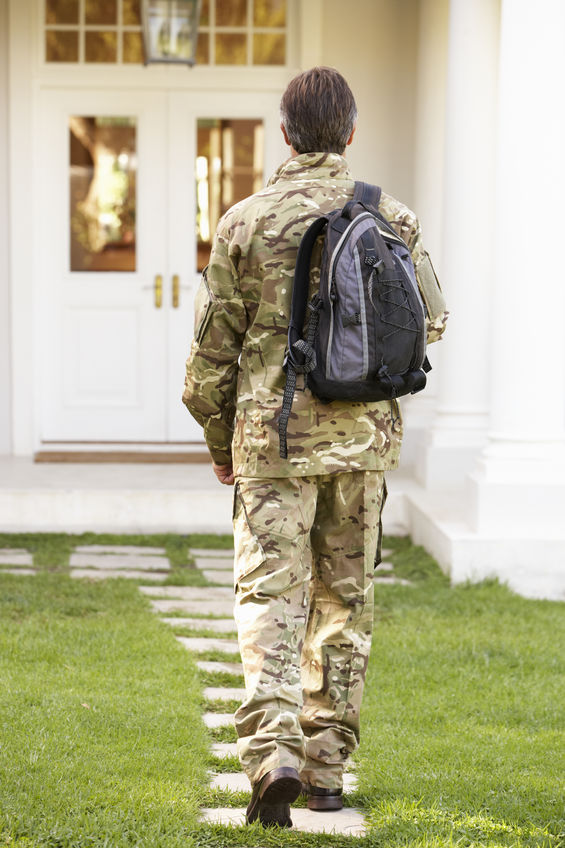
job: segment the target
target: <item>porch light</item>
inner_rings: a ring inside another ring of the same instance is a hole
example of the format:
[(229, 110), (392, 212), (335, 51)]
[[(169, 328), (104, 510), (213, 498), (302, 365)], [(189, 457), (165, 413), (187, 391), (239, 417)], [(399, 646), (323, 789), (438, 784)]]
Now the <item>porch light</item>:
[(145, 64), (154, 63), (172, 63), (194, 65), (200, 15), (201, 0), (142, 0), (141, 6), (145, 59)]

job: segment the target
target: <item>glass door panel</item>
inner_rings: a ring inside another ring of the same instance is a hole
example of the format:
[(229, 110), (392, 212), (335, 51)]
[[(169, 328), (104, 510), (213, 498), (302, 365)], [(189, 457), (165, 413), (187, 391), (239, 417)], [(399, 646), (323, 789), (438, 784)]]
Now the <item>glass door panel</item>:
[(87, 117), (74, 115), (69, 118), (70, 140), (70, 271), (136, 271), (136, 176), (137, 164), (136, 119), (126, 117)]

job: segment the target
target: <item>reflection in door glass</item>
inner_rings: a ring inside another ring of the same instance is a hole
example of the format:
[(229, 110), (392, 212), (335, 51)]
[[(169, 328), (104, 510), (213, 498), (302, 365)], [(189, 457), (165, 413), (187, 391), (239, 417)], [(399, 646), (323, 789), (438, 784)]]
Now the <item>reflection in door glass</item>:
[(202, 270), (208, 262), (212, 239), (219, 219), (232, 205), (263, 187), (264, 149), (263, 121), (251, 119), (199, 119), (197, 125), (196, 195), (197, 218), (197, 271)]
[(69, 119), (70, 137), (70, 271), (136, 271), (136, 264), (136, 123), (133, 117), (90, 117), (74, 116)]

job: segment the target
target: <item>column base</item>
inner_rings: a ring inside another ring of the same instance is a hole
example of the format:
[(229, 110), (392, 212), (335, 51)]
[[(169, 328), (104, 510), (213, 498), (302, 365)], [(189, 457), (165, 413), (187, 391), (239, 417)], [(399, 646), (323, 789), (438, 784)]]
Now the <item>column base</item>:
[(419, 446), (414, 464), (414, 473), (417, 481), (428, 490), (451, 489), (463, 486), (466, 475), (475, 467), (476, 461), (487, 441), (487, 415), (466, 413), (460, 414), (440, 413), (432, 428), (424, 434)]
[(412, 479), (395, 479), (392, 473), (388, 478), (389, 489), (401, 488), (404, 499), (404, 514), (406, 531), (416, 544), (422, 545), (436, 560), (454, 584), (496, 578), (523, 597), (556, 600), (565, 600), (565, 527), (562, 520), (553, 526), (551, 536), (532, 519), (528, 523), (516, 521), (513, 525), (508, 524), (502, 529), (475, 529), (470, 525), (469, 502), (469, 491), (463, 488), (449, 492), (427, 491)]

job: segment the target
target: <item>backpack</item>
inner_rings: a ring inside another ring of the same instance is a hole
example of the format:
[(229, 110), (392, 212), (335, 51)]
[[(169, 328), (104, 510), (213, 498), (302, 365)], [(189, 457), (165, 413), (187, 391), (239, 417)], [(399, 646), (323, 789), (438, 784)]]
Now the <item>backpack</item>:
[[(280, 457), (287, 458), (286, 432), (296, 386), (296, 374), (305, 374), (307, 385), (320, 400), (376, 401), (389, 400), (424, 389), (430, 365), (426, 357), (426, 312), (408, 247), (378, 211), (381, 188), (356, 181), (353, 199), (343, 207), (317, 219), (310, 225), (300, 243), (295, 271), (285, 364), (286, 381), (279, 424)], [(322, 251), (319, 289), (308, 304), (311, 254), (316, 240), (325, 228), (325, 236)], [(302, 335), (308, 305), (310, 312), (306, 338)]]

